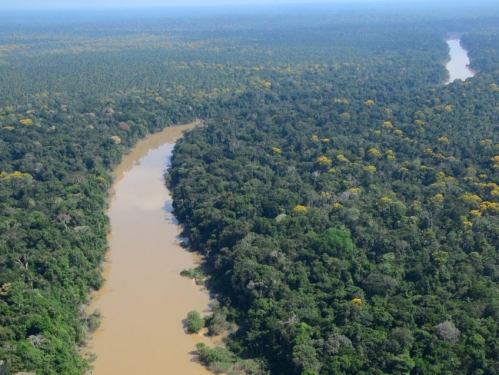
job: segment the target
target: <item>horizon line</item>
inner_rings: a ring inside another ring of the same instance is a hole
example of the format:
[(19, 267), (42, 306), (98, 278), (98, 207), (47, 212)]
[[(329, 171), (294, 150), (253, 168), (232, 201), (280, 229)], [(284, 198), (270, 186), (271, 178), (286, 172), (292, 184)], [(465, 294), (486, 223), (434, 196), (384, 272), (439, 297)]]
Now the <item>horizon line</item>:
[[(111, 10), (126, 9), (158, 9), (181, 8), (199, 8), (230, 7), (232, 8), (244, 6), (286, 6), (284, 5), (304, 6), (365, 5), (413, 5), (417, 3), (422, 3), (434, 5), (441, 5), (445, 3), (456, 3), (454, 0), (444, 0), (437, 2), (430, 0), (333, 0), (317, 0), (311, 3), (303, 0), (278, 0), (278, 2), (246, 0), (246, 1), (234, 3), (225, 1), (199, 4), (194, 2), (188, 3), (154, 4), (141, 4), (133, 5), (129, 4), (121, 5), (117, 4), (87, 5), (82, 4), (54, 6), (46, 5), (25, 6), (7, 5), (0, 5), (0, 10), (20, 10), (24, 11), (29, 10), (77, 10), (86, 9), (90, 10), (105, 9)], [(476, 1), (473, 5), (484, 4), (490, 3), (495, 5), (495, 1), (490, 0)], [(469, 1), (457, 1), (459, 5), (469, 5)]]

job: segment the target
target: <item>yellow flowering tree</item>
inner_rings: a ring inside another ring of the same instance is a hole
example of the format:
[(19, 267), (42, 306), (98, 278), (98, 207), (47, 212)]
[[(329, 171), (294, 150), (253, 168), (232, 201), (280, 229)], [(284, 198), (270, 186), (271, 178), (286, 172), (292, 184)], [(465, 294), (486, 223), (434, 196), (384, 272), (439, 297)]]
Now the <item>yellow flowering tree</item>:
[(121, 138), (117, 136), (111, 136), (111, 138), (115, 143), (116, 144), (120, 144), (121, 142)]
[(20, 120), (20, 123), (24, 125), (28, 126), (33, 124), (33, 120), (29, 118), (24, 119)]
[(443, 144), (448, 144), (450, 143), (449, 139), (445, 136), (442, 136), (438, 138), (438, 141)]
[(394, 201), (390, 198), (385, 196), (380, 199), (379, 200), (376, 204), (381, 211), (388, 209), (389, 207), (393, 202)]
[(498, 213), (499, 211), (499, 204), (495, 202), (490, 202), (486, 201), (481, 204), (480, 205), (479, 209), (483, 212), (485, 211), (489, 211), (494, 213)]
[(327, 167), (332, 165), (332, 160), (323, 155), (318, 158), (316, 162), (321, 166), (323, 166)]
[(359, 188), (352, 188), (348, 189), (348, 191), (349, 192), (357, 196), (360, 194), (361, 189)]
[(336, 103), (349, 104), (349, 103), (348, 99), (342, 98), (335, 98), (334, 101)]
[(375, 148), (371, 148), (367, 153), (369, 157), (374, 158), (378, 158), (382, 156), (382, 154), (379, 150)]
[(298, 205), (292, 210), (296, 213), (302, 213), (307, 212), (307, 207), (303, 205)]
[(480, 144), (482, 147), (486, 147), (492, 145), (493, 141), (489, 139), (485, 139), (481, 141), (480, 140)]
[(32, 176), (28, 173), (24, 173), (17, 171), (12, 172), (14, 173), (1, 172), (0, 175), (0, 180), (23, 179), (32, 179)]
[(354, 298), (353, 300), (352, 298), (352, 303), (358, 307), (361, 308), (363, 303), (361, 298)]
[(434, 196), (428, 199), (429, 203), (433, 205), (440, 205), (443, 203), (444, 199), (443, 195), (440, 193), (439, 193)]
[(475, 207), (479, 205), (479, 204), (482, 200), (478, 195), (469, 193), (470, 192), (465, 192), (465, 193), (461, 195), (458, 199), (468, 205), (473, 206)]
[(350, 161), (342, 154), (338, 154), (336, 157), (336, 159), (340, 162), (346, 163)]
[(415, 211), (421, 211), (422, 208), (421, 203), (419, 200), (414, 200), (411, 205), (410, 208)]
[(465, 229), (471, 229), (473, 225), (473, 223), (472, 222), (468, 220), (466, 216), (461, 216), (460, 219), (462, 224)]

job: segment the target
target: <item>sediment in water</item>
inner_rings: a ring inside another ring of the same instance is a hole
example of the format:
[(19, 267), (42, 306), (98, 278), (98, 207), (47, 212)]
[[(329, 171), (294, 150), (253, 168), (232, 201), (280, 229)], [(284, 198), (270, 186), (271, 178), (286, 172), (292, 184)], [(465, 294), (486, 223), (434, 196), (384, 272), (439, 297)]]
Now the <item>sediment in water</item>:
[(187, 335), (184, 324), (187, 313), (191, 310), (197, 310), (202, 313), (208, 312), (209, 295), (191, 280), (180, 276), (181, 270), (196, 267), (196, 257), (178, 245), (181, 230), (171, 212), (171, 197), (165, 186), (163, 177), (166, 167), (167, 158), (171, 153), (176, 139), (182, 136), (183, 131), (193, 128), (196, 123), (168, 128), (139, 142), (129, 155), (125, 156), (115, 171), (116, 178), (112, 190), (112, 196), (108, 213), (112, 229), (108, 240), (110, 248), (104, 270), (104, 275), (107, 281), (102, 289), (94, 294), (90, 310), (100, 309), (103, 316), (101, 327), (94, 333), (88, 350), (97, 355), (94, 365), (93, 375), (134, 375), (140, 373), (205, 375), (212, 374), (194, 360), (195, 343), (200, 342), (210, 343), (210, 339), (201, 335)]

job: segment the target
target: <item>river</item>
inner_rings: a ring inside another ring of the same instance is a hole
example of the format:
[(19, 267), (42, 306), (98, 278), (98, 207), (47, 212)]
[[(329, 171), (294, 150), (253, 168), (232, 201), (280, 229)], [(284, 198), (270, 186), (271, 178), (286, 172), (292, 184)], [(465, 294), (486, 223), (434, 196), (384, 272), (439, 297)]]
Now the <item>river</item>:
[(467, 66), (471, 63), (470, 62), (467, 52), (461, 45), (459, 39), (448, 39), (447, 43), (450, 49), (450, 61), (445, 65), (449, 73), (449, 79), (447, 83), (450, 83), (457, 79), (466, 80), (466, 79), (474, 76), (474, 72)]
[(108, 239), (110, 248), (104, 272), (107, 281), (102, 289), (93, 295), (93, 301), (89, 311), (100, 309), (103, 316), (101, 327), (93, 334), (88, 350), (97, 355), (92, 375), (173, 374), (205, 375), (212, 374), (192, 359), (196, 343), (202, 341), (209, 344), (209, 339), (203, 336), (186, 334), (183, 322), (188, 312), (195, 309), (202, 313), (208, 311), (209, 295), (191, 280), (180, 276), (181, 270), (195, 267), (196, 257), (178, 245), (180, 229), (171, 212), (171, 197), (165, 186), (163, 176), (168, 158), (172, 151), (176, 139), (182, 136), (182, 131), (194, 128), (193, 124), (170, 127), (139, 142), (130, 154), (125, 156), (115, 172), (116, 178), (112, 190), (112, 198), (108, 213), (112, 229)]

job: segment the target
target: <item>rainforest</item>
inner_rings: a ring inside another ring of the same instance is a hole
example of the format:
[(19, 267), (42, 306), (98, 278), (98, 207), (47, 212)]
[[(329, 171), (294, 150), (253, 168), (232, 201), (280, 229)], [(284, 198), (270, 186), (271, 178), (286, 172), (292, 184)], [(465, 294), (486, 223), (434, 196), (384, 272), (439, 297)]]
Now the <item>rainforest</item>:
[[(444, 374), (499, 375), (499, 5), (492, 3), (371, 2), (362, 4), (329, 4), (118, 10), (8, 10), (0, 12), (0, 374), (91, 374), (95, 352), (88, 356), (86, 348), (100, 323), (105, 325), (106, 313), (89, 309), (93, 293), (106, 285), (103, 271), (111, 228), (107, 213), (117, 166), (139, 141), (170, 126), (198, 122), (176, 142), (164, 180), (173, 197), (173, 213), (183, 228), (184, 246), (201, 257), (202, 265), (181, 272), (206, 287), (212, 297), (209, 312), (191, 310), (186, 318), (186, 335), (194, 332), (218, 339), (191, 345), (196, 361), (213, 373), (237, 375), (401, 375)], [(468, 55), (473, 77), (449, 82), (449, 40), (457, 40)], [(128, 299), (137, 301), (141, 288), (132, 288)]]

